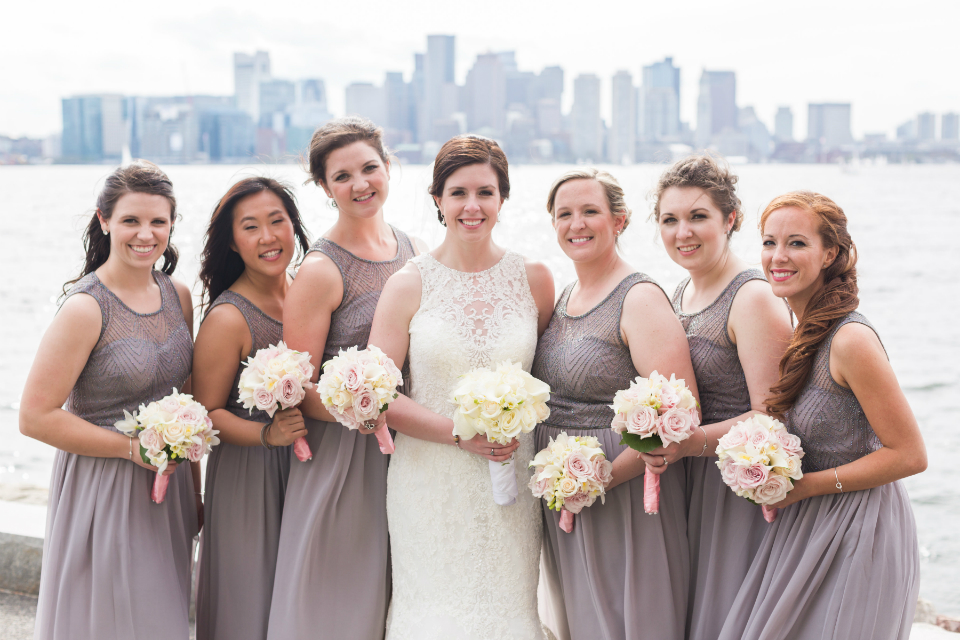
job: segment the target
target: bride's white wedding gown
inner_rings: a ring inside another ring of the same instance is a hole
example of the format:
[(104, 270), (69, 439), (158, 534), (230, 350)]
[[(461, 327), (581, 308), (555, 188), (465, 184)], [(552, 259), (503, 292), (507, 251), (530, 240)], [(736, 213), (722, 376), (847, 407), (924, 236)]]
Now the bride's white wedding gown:
[[(493, 500), (488, 460), (445, 444), (432, 443), (398, 434), (387, 477), (387, 511), (392, 554), (393, 594), (387, 621), (387, 640), (418, 639), (507, 639), (530, 640), (544, 637), (536, 608), (542, 524), (539, 505), (527, 488), (530, 475), (527, 465), (535, 453), (532, 434), (522, 434), (515, 459), (519, 496), (514, 506), (498, 506)], [(459, 272), (444, 266), (427, 253), (412, 260), (420, 272), (423, 284), (420, 308), (410, 322), (409, 379), (401, 389), (423, 407), (452, 418), (454, 406), (449, 399), (459, 376), (477, 367), (495, 365), (509, 358), (529, 372), (536, 349), (538, 312), (527, 281), (523, 257), (508, 251), (494, 267), (479, 273)]]

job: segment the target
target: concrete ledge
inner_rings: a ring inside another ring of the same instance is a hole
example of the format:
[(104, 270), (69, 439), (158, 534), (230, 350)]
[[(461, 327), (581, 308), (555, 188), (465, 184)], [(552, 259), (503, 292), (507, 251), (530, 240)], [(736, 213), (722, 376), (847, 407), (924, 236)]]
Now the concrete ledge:
[(36, 596), (39, 592), (43, 546), (43, 539), (0, 532), (0, 589), (16, 593)]

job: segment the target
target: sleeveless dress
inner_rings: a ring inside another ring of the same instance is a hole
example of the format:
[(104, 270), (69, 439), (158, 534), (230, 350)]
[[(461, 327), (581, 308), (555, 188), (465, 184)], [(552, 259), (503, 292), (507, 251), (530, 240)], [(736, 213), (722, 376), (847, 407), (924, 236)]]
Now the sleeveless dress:
[[(865, 490), (817, 496), (801, 500), (780, 511), (775, 522), (771, 524), (719, 637), (723, 640), (906, 640), (910, 634), (919, 588), (919, 553), (915, 523), (909, 499), (900, 481)], [(805, 455), (802, 468), (805, 473), (832, 469), (860, 458), (882, 447), (853, 392), (837, 384), (830, 374), (829, 361), (832, 339), (840, 327), (853, 321), (873, 328), (863, 315), (853, 312), (840, 321), (817, 352), (811, 375), (793, 408), (787, 414), (786, 427), (801, 439)]]
[[(222, 442), (208, 456), (205, 481), (205, 512), (197, 600), (197, 640), (261, 640), (266, 636), (276, 565), (284, 498), (290, 464), (290, 446), (268, 450), (260, 446), (241, 446)], [(211, 305), (208, 311), (222, 304), (231, 304), (241, 312), (248, 325), (252, 342), (247, 358), (259, 350), (282, 340), (282, 323), (270, 317), (242, 295), (226, 289)], [(265, 412), (254, 409), (252, 416), (239, 401), (239, 379), (244, 368), (240, 363), (225, 408), (238, 417), (258, 423), (270, 423), (273, 419)]]
[[(690, 598), (687, 613), (687, 636), (689, 640), (714, 640), (718, 634), (768, 527), (762, 515), (761, 508), (735, 495), (722, 480), (716, 457), (705, 451), (703, 457), (688, 457), (684, 459), (687, 477), (688, 533), (691, 563)], [(750, 268), (738, 274), (709, 306), (695, 313), (684, 313), (681, 307), (683, 293), (689, 282), (689, 277), (679, 284), (673, 298), (673, 308), (686, 332), (698, 388), (704, 425), (721, 422), (743, 414), (751, 409), (749, 392), (736, 345), (729, 339), (728, 320), (733, 301), (741, 286), (752, 280), (765, 280), (760, 270)]]
[[(514, 457), (519, 493), (516, 504), (502, 507), (494, 503), (488, 461), (450, 445), (424, 441), (399, 434), (388, 474), (387, 509), (393, 560), (393, 599), (387, 623), (387, 639), (446, 640), (532, 640), (543, 637), (537, 606), (541, 528), (537, 502), (526, 488), (531, 473), (525, 465), (534, 455), (532, 434), (520, 435), (520, 446)], [(448, 400), (460, 376), (480, 366), (495, 366), (508, 358), (529, 371), (536, 348), (538, 311), (527, 281), (523, 257), (508, 251), (494, 267), (479, 273), (452, 271), (427, 253), (412, 260), (422, 276), (421, 305), (409, 324), (410, 388), (403, 388), (415, 402), (438, 414), (452, 418), (455, 406)]]
[[(89, 457), (57, 450), (51, 478), (39, 598), (34, 637), (38, 640), (101, 640), (105, 638), (151, 639), (187, 638), (192, 541), (198, 530), (194, 485), (189, 463), (180, 464), (170, 479), (164, 502), (153, 504), (149, 495), (156, 474), (126, 459)], [(102, 311), (101, 335), (67, 400), (65, 410), (101, 428), (116, 432), (115, 422), (124, 418), (123, 409), (131, 411), (180, 389), (190, 374), (193, 344), (175, 287), (167, 275), (155, 270), (153, 276), (161, 290), (162, 306), (156, 313), (135, 313), (105, 287), (94, 272), (83, 277), (69, 290), (68, 297), (84, 293), (94, 298)]]
[[(292, 455), (282, 520), (277, 565), (267, 638), (271, 640), (325, 639), (340, 640), (351, 638), (376, 640), (383, 637), (390, 594), (390, 553), (385, 502), (387, 467), (391, 457), (380, 452), (377, 439), (332, 423), (305, 418), (312, 459), (304, 463)], [(412, 243), (404, 233), (393, 227), (399, 250), (393, 259), (379, 262), (359, 258), (328, 239), (320, 238), (309, 250), (322, 252), (338, 266), (343, 279), (342, 303), (332, 314), (323, 357), (324, 362), (350, 346), (366, 347), (376, 305), (386, 280), (415, 255)]]
[[(650, 516), (643, 510), (643, 474), (616, 487), (606, 495), (605, 503), (597, 502), (577, 514), (573, 532), (567, 533), (559, 528), (560, 513), (547, 508), (541, 499), (545, 533), (543, 549), (545, 580), (551, 590), (562, 594), (562, 606), (558, 607), (558, 634), (577, 640), (635, 640), (639, 639), (682, 640), (688, 596), (689, 554), (686, 529), (685, 477), (682, 465), (672, 465), (660, 478), (660, 515)], [(566, 307), (575, 283), (568, 285), (561, 295), (549, 325), (539, 341), (532, 374), (551, 386), (550, 417), (536, 428), (536, 449), (546, 448), (549, 439), (564, 431), (571, 436), (595, 436), (611, 462), (626, 448), (610, 427), (614, 414), (609, 405), (618, 390), (626, 388), (638, 374), (619, 330), (624, 299), (633, 285), (655, 282), (643, 273), (628, 275), (600, 304), (581, 316), (567, 315)]]

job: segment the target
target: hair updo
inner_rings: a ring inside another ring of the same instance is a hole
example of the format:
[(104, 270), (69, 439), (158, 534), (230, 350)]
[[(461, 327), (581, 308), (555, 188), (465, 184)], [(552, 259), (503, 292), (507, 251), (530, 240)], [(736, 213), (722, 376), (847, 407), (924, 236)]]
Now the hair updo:
[(368, 119), (355, 116), (350, 116), (330, 121), (316, 129), (311, 139), (308, 153), (310, 178), (304, 184), (312, 182), (317, 185), (325, 182), (326, 162), (332, 152), (359, 141), (365, 142), (375, 150), (385, 165), (389, 163), (388, 154), (382, 139), (383, 130)]
[(602, 188), (612, 215), (624, 217), (624, 223), (621, 232), (626, 230), (631, 218), (632, 212), (626, 204), (624, 191), (617, 180), (608, 172), (594, 168), (578, 168), (569, 171), (561, 176), (554, 182), (549, 191), (546, 204), (547, 211), (553, 219), (555, 212), (555, 203), (557, 194), (561, 185), (574, 180), (595, 180)]
[[(434, 162), (433, 180), (428, 189), (429, 194), (437, 198), (442, 197), (446, 181), (454, 172), (463, 167), (476, 164), (487, 164), (493, 169), (497, 176), (500, 195), (502, 199), (508, 199), (510, 188), (507, 157), (494, 140), (480, 136), (469, 134), (454, 137), (447, 141), (440, 149)], [(437, 212), (440, 223), (446, 225), (438, 204)]]
[(847, 229), (847, 219), (842, 209), (828, 197), (809, 191), (797, 191), (778, 196), (763, 211), (760, 221), (761, 233), (772, 212), (787, 207), (796, 207), (814, 216), (817, 220), (818, 234), (825, 249), (837, 248), (838, 252), (834, 261), (822, 271), (824, 284), (809, 300), (789, 345), (779, 362), (780, 380), (770, 389), (771, 395), (766, 402), (767, 412), (781, 419), (796, 402), (811, 373), (817, 351), (840, 320), (859, 307), (856, 267), (857, 257), (856, 248)]
[(692, 187), (699, 188), (709, 195), (713, 203), (725, 216), (724, 223), (731, 212), (735, 212), (734, 223), (727, 233), (728, 237), (740, 229), (743, 217), (742, 204), (736, 193), (737, 176), (733, 174), (726, 162), (705, 154), (694, 154), (677, 162), (660, 176), (656, 187), (654, 208), (651, 216), (654, 221), (659, 221), (660, 211), (660, 200), (667, 189), (673, 187)]

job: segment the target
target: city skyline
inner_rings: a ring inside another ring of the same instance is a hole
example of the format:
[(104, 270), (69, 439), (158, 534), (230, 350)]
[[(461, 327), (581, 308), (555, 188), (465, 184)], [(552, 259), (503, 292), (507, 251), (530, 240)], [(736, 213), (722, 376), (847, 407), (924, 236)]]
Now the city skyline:
[[(620, 69), (628, 71), (639, 85), (642, 68), (670, 56), (681, 70), (681, 120), (695, 124), (701, 69), (736, 71), (738, 104), (753, 105), (757, 116), (772, 130), (777, 107), (791, 106), (796, 131), (805, 131), (807, 103), (853, 103), (853, 136), (882, 131), (892, 137), (897, 126), (917, 113), (960, 111), (960, 86), (944, 79), (960, 57), (960, 48), (947, 27), (957, 8), (919, 0), (905, 17), (895, 11), (862, 13), (857, 9), (813, 1), (794, 13), (753, 1), (718, 7), (705, 1), (680, 8), (652, 7), (586, 11), (574, 3), (554, 3), (547, 12), (496, 0), (478, 6), (470, 21), (454, 20), (444, 2), (371, 3), (362, 38), (351, 24), (359, 17), (337, 12), (318, 13), (308, 2), (280, 2), (267, 13), (257, 4), (242, 0), (227, 6), (173, 0), (148, 27), (123, 30), (116, 25), (148, 16), (126, 6), (91, 17), (89, 7), (66, 6), (52, 16), (33, 7), (17, 7), (28, 19), (0, 45), (0, 53), (19, 53), (17, 64), (4, 69), (5, 87), (0, 95), (0, 134), (44, 136), (60, 129), (59, 97), (89, 93), (118, 93), (126, 95), (232, 95), (232, 52), (270, 50), (276, 78), (325, 78), (330, 112), (343, 114), (345, 87), (352, 82), (382, 83), (385, 71), (399, 71), (408, 80), (428, 34), (456, 35), (455, 81), (462, 84), (478, 53), (513, 50), (519, 68), (537, 71), (555, 64), (565, 69), (564, 112), (571, 110), (574, 78), (585, 73), (597, 74), (601, 83), (601, 115), (611, 124), (611, 80)], [(89, 33), (104, 33), (105, 38), (89, 38)], [(803, 34), (794, 43), (791, 33)]]

